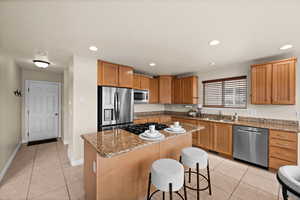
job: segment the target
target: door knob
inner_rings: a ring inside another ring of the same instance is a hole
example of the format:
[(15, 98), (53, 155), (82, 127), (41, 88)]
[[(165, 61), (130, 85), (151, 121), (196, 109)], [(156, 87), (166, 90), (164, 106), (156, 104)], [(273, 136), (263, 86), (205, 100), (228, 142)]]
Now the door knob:
[(55, 116), (58, 116), (58, 113), (55, 113)]

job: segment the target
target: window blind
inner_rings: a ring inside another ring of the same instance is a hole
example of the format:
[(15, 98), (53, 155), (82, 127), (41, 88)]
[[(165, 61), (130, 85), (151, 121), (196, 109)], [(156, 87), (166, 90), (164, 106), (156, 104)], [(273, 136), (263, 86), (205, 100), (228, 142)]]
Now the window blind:
[(209, 107), (216, 107), (239, 108), (246, 108), (247, 104), (247, 77), (245, 76), (241, 76), (239, 77), (235, 77), (220, 79), (203, 81), (203, 98), (204, 106)]

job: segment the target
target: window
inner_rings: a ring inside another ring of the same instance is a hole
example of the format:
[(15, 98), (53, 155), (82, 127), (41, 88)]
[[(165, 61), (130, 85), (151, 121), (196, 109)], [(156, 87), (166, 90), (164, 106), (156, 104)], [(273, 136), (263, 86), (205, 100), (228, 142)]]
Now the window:
[(220, 79), (203, 81), (203, 98), (204, 106), (207, 107), (215, 107), (238, 108), (246, 108), (247, 104), (247, 76), (239, 76), (241, 77), (236, 77)]

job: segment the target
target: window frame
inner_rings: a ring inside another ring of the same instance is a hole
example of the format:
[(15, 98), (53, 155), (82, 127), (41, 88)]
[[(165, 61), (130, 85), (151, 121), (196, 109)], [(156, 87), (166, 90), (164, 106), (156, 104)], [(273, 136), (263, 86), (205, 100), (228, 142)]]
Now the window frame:
[[(222, 108), (239, 109), (247, 109), (248, 101), (248, 80), (247, 75), (243, 75), (245, 76), (240, 76), (225, 78), (215, 79), (202, 81), (203, 89), (203, 107), (212, 108)], [(246, 81), (246, 93), (245, 106), (243, 107), (231, 107), (225, 106), (225, 96), (224, 89), (225, 91), (224, 85), (225, 81), (238, 80), (242, 80), (240, 79), (245, 79)], [(222, 105), (205, 105), (205, 84), (208, 83), (213, 83), (216, 82), (222, 82)]]

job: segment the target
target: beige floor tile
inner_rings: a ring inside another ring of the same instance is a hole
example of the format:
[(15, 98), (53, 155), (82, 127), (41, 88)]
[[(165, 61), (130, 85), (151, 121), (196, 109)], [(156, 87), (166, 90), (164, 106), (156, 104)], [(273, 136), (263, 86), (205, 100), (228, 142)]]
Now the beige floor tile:
[(213, 187), (212, 190), (212, 195), (209, 195), (209, 194), (208, 190), (200, 192), (200, 199), (203, 200), (225, 200), (229, 199), (229, 198), (231, 194), (222, 190), (222, 189), (215, 187)]
[(83, 181), (83, 165), (79, 165), (81, 166), (73, 166), (75, 167), (70, 166), (66, 166), (63, 168), (63, 172), (67, 182), (68, 183), (79, 181)]
[[(247, 172), (243, 178), (242, 177), (242, 182), (261, 189), (274, 195), (278, 195), (279, 185), (275, 177), (273, 179), (269, 178), (266, 178), (265, 176), (257, 174), (258, 173), (253, 173), (249, 171), (247, 171)], [(261, 173), (263, 172), (258, 172)]]
[(277, 198), (277, 196), (263, 191), (258, 188), (252, 186), (245, 183), (240, 183), (236, 190), (235, 191), (232, 196), (238, 198), (242, 200), (276, 200)]
[(271, 179), (272, 181), (276, 181), (277, 183), (276, 177), (276, 173), (268, 171), (268, 170), (253, 166), (249, 166), (248, 171), (250, 173), (252, 173), (256, 175), (261, 176), (265, 178)]
[(31, 200), (69, 200), (69, 197), (65, 186), (62, 187), (48, 192), (49, 193), (43, 194), (34, 198), (28, 199)]
[(52, 190), (59, 188), (65, 185), (64, 177), (61, 168), (56, 168), (45, 170), (38, 170), (34, 168), (33, 175), (32, 173), (32, 178), (29, 190), (29, 198), (31, 198), (47, 193)]
[(77, 181), (75, 182), (69, 183), (68, 186), (69, 191), (71, 200), (83, 200), (85, 199), (85, 195), (83, 181)]
[(233, 178), (229, 176), (227, 176), (223, 174), (216, 171), (215, 171), (211, 173), (211, 177), (212, 189), (213, 191), (216, 185), (217, 188), (219, 188), (226, 192), (231, 194), (238, 185), (239, 184), (239, 180)]
[(215, 171), (216, 171), (223, 174), (231, 177), (235, 179), (240, 180), (247, 170), (248, 168), (248, 166), (243, 164), (237, 163), (235, 161), (227, 160), (223, 162), (222, 163), (222, 164), (216, 167)]
[(0, 200), (25, 200), (27, 195), (27, 193), (29, 186), (30, 176), (29, 174), (25, 174), (23, 175), (12, 177), (1, 182), (0, 189)]

